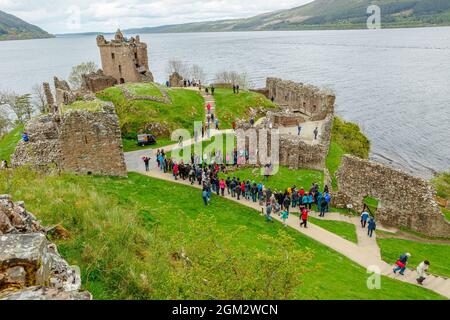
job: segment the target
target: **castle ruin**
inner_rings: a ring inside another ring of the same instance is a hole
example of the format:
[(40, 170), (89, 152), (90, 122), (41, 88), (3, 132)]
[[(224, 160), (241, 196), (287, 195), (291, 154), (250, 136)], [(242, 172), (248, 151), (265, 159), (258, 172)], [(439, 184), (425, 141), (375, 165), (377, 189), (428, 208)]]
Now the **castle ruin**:
[(364, 198), (369, 197), (379, 200), (376, 215), (377, 221), (387, 226), (404, 227), (429, 236), (438, 237), (450, 237), (450, 222), (446, 221), (439, 207), (438, 203), (434, 200), (435, 190), (428, 182), (420, 178), (414, 177), (402, 171), (390, 168), (385, 165), (347, 155), (342, 158), (341, 166), (336, 174), (339, 191), (333, 195), (333, 206), (340, 208), (346, 208), (350, 203), (356, 211), (361, 212), (363, 208)]
[[(328, 153), (331, 139), (331, 133), (334, 117), (334, 108), (335, 96), (331, 93), (312, 86), (274, 78), (266, 78), (266, 88), (254, 90), (265, 95), (280, 107), (277, 111), (267, 111), (265, 118), (261, 119), (255, 126), (255, 130), (268, 129), (279, 129), (279, 164), (293, 169), (304, 168), (323, 170)], [(246, 122), (240, 121), (237, 127), (241, 129), (247, 129), (251, 126)], [(313, 132), (317, 128), (318, 136), (316, 140)], [(298, 134), (298, 124), (302, 127), (300, 136)], [(270, 141), (268, 139), (268, 148), (270, 153)]]
[[(11, 159), (12, 167), (29, 166), (35, 169), (46, 171), (54, 169), (79, 174), (87, 174), (125, 177), (127, 175), (118, 116), (112, 103), (98, 100), (88, 95), (81, 97), (79, 93), (73, 93), (66, 81), (61, 81), (55, 78), (56, 103), (48, 84), (43, 85), (51, 113), (30, 120), (26, 125), (25, 130), (29, 136), (29, 142), (20, 141)], [(91, 101), (84, 101), (97, 106), (96, 110), (85, 110), (69, 106), (80, 98)]]
[(128, 40), (124, 36), (120, 30), (118, 30), (113, 40), (107, 41), (103, 35), (99, 35), (97, 38), (97, 44), (99, 48), (101, 57), (103, 71), (104, 75), (114, 77), (119, 84), (129, 82), (153, 82), (154, 80), (153, 76), (149, 69), (147, 50), (147, 44), (141, 42), (139, 36), (133, 37)]

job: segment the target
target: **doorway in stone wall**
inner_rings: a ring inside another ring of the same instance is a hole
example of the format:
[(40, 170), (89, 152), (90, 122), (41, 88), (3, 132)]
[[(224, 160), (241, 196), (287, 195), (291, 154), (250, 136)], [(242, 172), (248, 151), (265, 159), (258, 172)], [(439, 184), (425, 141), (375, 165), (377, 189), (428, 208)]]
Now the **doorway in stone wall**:
[(125, 82), (124, 78), (120, 78), (120, 84), (124, 84)]
[(368, 211), (372, 216), (376, 217), (376, 213), (378, 209), (380, 206), (380, 201), (374, 197), (366, 196), (363, 201), (364, 206), (366, 207)]

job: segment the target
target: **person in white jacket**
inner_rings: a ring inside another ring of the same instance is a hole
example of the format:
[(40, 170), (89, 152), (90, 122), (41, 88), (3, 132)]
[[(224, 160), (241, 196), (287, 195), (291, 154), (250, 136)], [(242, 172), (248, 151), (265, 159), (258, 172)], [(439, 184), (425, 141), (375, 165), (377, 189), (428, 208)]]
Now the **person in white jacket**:
[(418, 283), (418, 284), (423, 285), (423, 282), (426, 278), (426, 271), (428, 270), (430, 263), (429, 261), (422, 261), (417, 268), (418, 278), (416, 279)]

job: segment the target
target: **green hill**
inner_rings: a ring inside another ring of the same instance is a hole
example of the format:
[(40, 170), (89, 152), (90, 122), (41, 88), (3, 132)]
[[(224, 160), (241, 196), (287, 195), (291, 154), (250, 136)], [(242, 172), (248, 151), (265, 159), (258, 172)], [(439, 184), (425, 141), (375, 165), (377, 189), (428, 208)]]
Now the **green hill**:
[(0, 11), (0, 40), (16, 40), (33, 39), (50, 38), (55, 36), (50, 34), (38, 27), (34, 25), (28, 23), (22, 20), (17, 17), (7, 13)]
[(128, 30), (131, 33), (188, 32), (240, 31), (298, 30), (319, 29), (347, 29), (366, 28), (367, 14), (367, 8), (373, 4), (380, 6), (381, 10), (383, 28), (405, 27), (450, 26), (450, 0), (380, 0), (376, 1), (368, 0), (317, 0), (305, 5), (290, 9), (259, 15), (252, 18), (194, 23)]

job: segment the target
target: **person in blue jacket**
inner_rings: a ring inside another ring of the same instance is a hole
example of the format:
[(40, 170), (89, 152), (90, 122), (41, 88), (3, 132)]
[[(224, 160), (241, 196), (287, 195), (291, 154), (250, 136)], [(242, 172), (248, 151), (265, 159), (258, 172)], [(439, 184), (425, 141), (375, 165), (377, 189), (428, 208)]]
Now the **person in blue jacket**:
[(399, 272), (401, 275), (405, 275), (404, 274), (408, 260), (411, 255), (410, 253), (406, 253), (402, 255), (401, 255), (397, 262), (396, 261), (396, 266), (393, 270), (394, 273), (396, 274), (397, 271), (401, 271)]
[(23, 132), (22, 136), (22, 140), (25, 142), (29, 142), (29, 137), (27, 132)]
[(371, 217), (368, 224), (368, 236), (371, 237), (372, 237), (373, 233), (376, 229), (376, 223), (374, 218), (372, 217)]

